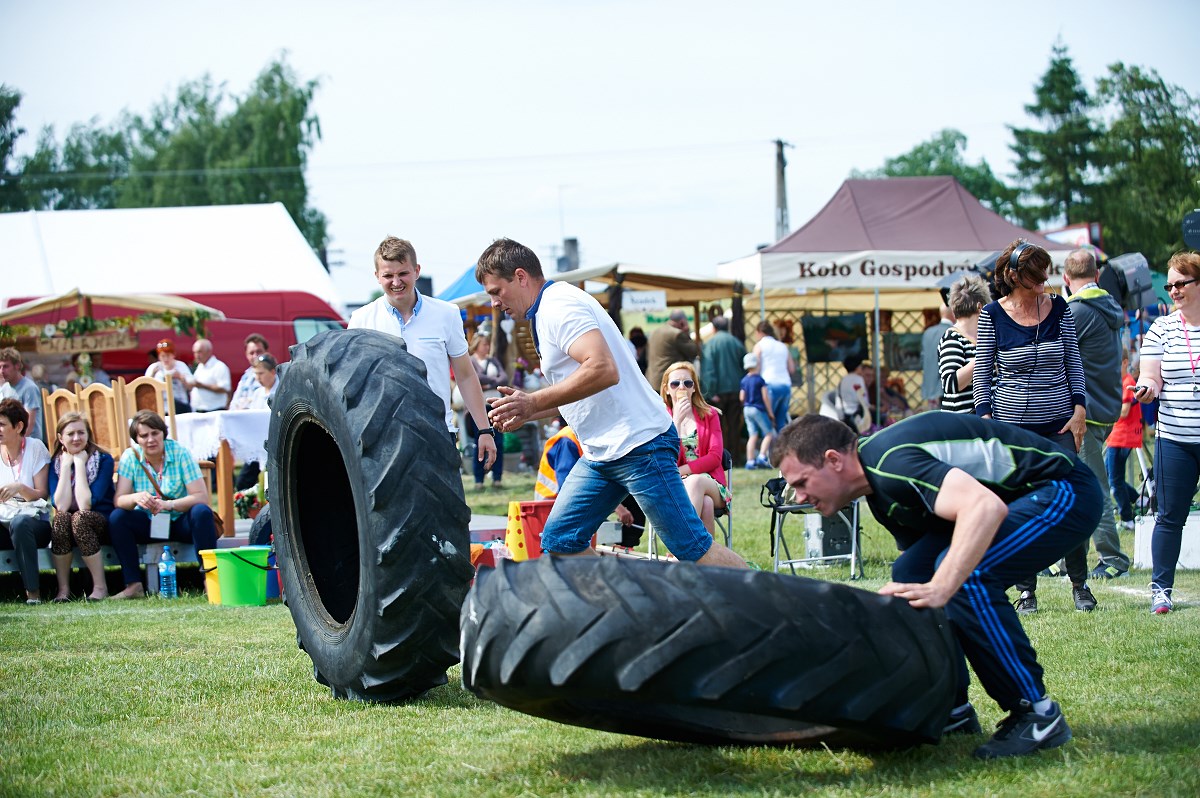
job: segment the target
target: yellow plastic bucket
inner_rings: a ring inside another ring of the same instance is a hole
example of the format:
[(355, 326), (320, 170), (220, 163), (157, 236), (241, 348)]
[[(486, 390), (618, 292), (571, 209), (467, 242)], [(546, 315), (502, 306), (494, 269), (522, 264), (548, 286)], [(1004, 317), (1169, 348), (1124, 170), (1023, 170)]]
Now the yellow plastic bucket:
[(221, 601), (220, 585), (218, 576), (216, 550), (208, 549), (197, 552), (201, 558), (201, 569), (204, 574), (207, 599), (211, 604), (220, 605)]

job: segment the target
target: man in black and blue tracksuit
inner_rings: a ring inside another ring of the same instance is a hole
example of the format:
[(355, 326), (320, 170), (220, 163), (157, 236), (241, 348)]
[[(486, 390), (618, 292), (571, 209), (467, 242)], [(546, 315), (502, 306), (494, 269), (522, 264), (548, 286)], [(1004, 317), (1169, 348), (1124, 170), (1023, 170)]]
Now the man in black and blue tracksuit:
[[(784, 428), (772, 447), (771, 460), (796, 491), (796, 500), (813, 504), (823, 515), (831, 515), (857, 497), (865, 497), (875, 518), (892, 533), (902, 553), (893, 565), (893, 580), (879, 592), (907, 600), (914, 607), (944, 607), (961, 648), (987, 693), (1009, 714), (991, 740), (975, 750), (976, 757), (993, 758), (1026, 754), (1066, 743), (1072, 735), (1059, 706), (1046, 695), (1042, 669), (1005, 591), (1020, 578), (1043, 569), (1085, 540), (1096, 527), (1104, 495), (1092, 471), (1074, 454), (1018, 426), (941, 411), (916, 415), (860, 441), (843, 423), (810, 414)], [(957, 700), (946, 731), (980, 731), (976, 713), (967, 700), (967, 671), (963, 662)]]

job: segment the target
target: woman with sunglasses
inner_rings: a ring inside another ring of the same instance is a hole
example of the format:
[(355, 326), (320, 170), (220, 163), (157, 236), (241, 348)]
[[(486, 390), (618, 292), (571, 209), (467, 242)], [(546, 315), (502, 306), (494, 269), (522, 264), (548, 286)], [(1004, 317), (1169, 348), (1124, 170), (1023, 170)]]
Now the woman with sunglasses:
[[(1073, 316), (1063, 298), (1056, 293), (1046, 294), (1046, 281), (1052, 262), (1047, 250), (1018, 238), (1000, 253), (995, 270), (995, 284), (1001, 299), (985, 304), (979, 316), (972, 388), (975, 411), (981, 417), (1018, 425), (1043, 437), (1072, 453), (1079, 453), (1085, 431), (1085, 380)], [(1088, 540), (1064, 557), (1077, 611), (1092, 611), (1097, 603), (1086, 582)], [(1037, 612), (1036, 573), (1016, 585), (1019, 595), (1016, 603), (1017, 613), (1026, 614)]]
[(1158, 508), (1151, 540), (1152, 564), (1151, 613), (1166, 614), (1173, 610), (1173, 582), (1181, 548), (1182, 533), (1200, 477), (1200, 281), (1200, 253), (1176, 253), (1169, 261), (1166, 287), (1175, 306), (1174, 313), (1157, 318), (1145, 336), (1140, 358), (1140, 375), (1133, 394), (1142, 404), (1160, 400), (1156, 429), (1154, 467)]
[[(269, 401), (273, 396), (278, 387), (279, 381), (277, 372), (278, 364), (274, 356), (269, 353), (263, 353), (254, 358), (252, 368), (257, 384), (250, 396), (249, 402), (243, 410), (269, 410)], [(244, 462), (235, 479), (234, 489), (239, 492), (249, 490), (257, 485), (261, 472), (261, 465), (257, 460)]]
[(726, 480), (723, 464), (724, 447), (718, 410), (708, 405), (700, 388), (699, 379), (691, 363), (680, 361), (670, 365), (663, 375), (660, 392), (672, 417), (681, 442), (677, 465), (689, 498), (709, 534), (715, 533), (715, 512), (724, 509), (731, 503), (731, 492)]

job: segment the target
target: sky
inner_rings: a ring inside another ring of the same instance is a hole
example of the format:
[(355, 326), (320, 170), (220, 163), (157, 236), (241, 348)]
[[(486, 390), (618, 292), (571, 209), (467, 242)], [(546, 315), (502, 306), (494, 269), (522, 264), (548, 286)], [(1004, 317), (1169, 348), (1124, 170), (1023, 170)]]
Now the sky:
[(495, 237), (507, 236), (533, 247), (550, 271), (564, 237), (577, 237), (583, 267), (623, 262), (684, 274), (713, 275), (715, 267), (775, 240), (775, 139), (788, 141), (787, 194), (793, 231), (819, 211), (853, 169), (872, 169), (948, 127), (968, 136), (967, 160), (985, 159), (1003, 178), (1012, 174), (1009, 125), (1033, 126), (1024, 110), (1060, 39), (1090, 91), (1113, 61), (1156, 69), (1165, 80), (1200, 98), (1200, 3), (1190, 0), (971, 3), (926, 1), (833, 3), (767, 0), (716, 3), (699, 0), (353, 2), (247, 0), (180, 3), (0, 0), (0, 80), (23, 93), (16, 121), (28, 131), (17, 151), (30, 152), (43, 125), (53, 125), (60, 139), (73, 122), (110, 123), (124, 110), (143, 114), (185, 82), (207, 74), (240, 96), (264, 67), (283, 52), (300, 78), (320, 80), (314, 107), (323, 134), (308, 160), (309, 201), (329, 218), (334, 279), (347, 302), (362, 302), (374, 291), (371, 254), (386, 234), (410, 239), (436, 294), (456, 279)]

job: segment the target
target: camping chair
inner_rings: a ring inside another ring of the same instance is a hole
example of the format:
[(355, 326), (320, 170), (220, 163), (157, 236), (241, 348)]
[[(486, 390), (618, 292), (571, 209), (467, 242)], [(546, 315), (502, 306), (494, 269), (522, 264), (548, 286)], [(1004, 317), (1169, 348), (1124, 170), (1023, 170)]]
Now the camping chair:
[(117, 462), (124, 450), (129, 447), (128, 425), (123, 406), (121, 394), (118, 390), (100, 383), (94, 382), (83, 388), (76, 388), (77, 402), (82, 411), (90, 420), (96, 444), (108, 451)]
[(44, 388), (41, 390), (45, 417), (44, 427), (46, 442), (49, 449), (53, 450), (57, 425), (61, 416), (68, 412), (79, 411), (80, 407), (78, 396), (72, 391), (62, 388), (57, 389), (52, 392), (47, 392)]
[[(796, 565), (828, 564), (848, 560), (851, 580), (857, 580), (862, 574), (861, 545), (861, 524), (859, 511), (860, 499), (855, 499), (834, 515), (848, 528), (849, 551), (838, 553), (825, 553), (824, 539), (830, 519), (823, 519), (812, 504), (795, 502), (794, 491), (781, 476), (765, 482), (760, 492), (760, 504), (772, 510), (770, 530), (770, 552), (775, 573), (779, 572), (781, 566), (788, 566), (794, 575)], [(791, 514), (800, 515), (804, 523), (804, 549), (800, 556), (792, 557), (783, 531), (784, 521)]]

